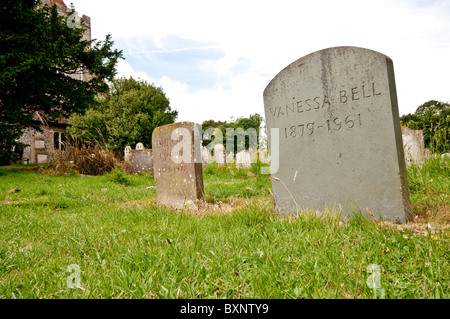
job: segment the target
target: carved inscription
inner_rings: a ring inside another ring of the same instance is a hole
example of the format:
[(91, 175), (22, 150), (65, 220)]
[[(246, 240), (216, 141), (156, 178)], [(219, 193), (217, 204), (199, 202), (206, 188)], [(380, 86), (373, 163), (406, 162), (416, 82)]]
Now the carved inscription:
[(326, 107), (330, 107), (336, 104), (335, 101), (340, 104), (344, 104), (362, 99), (366, 99), (381, 95), (376, 84), (372, 83), (371, 85), (366, 85), (356, 86), (349, 89), (339, 91), (339, 95), (333, 98), (326, 96), (320, 96), (304, 99), (298, 99), (293, 97), (291, 104), (280, 107), (269, 108), (270, 115), (276, 118), (284, 117), (288, 118), (292, 115), (306, 115), (308, 112), (317, 111)]
[[(177, 163), (179, 164), (173, 162), (172, 157), (171, 150), (174, 143), (175, 142), (168, 138), (161, 138), (155, 140), (155, 145), (158, 149), (159, 153), (160, 162), (162, 165), (156, 173), (159, 175), (164, 174), (171, 174), (177, 172), (186, 172), (186, 165), (183, 163)], [(180, 150), (180, 157), (182, 154), (182, 150)]]
[(332, 120), (328, 120), (324, 123), (315, 123), (313, 122), (294, 125), (284, 129), (284, 138), (293, 138), (313, 135), (316, 131), (322, 130), (328, 132), (339, 131), (342, 129), (351, 129), (362, 126), (361, 114), (357, 114), (356, 116), (352, 115), (349, 115), (342, 119), (337, 117)]
[(405, 222), (411, 219), (411, 212), (400, 125), (392, 59), (382, 54), (368, 49), (353, 47), (333, 47), (308, 54), (283, 68), (268, 84), (263, 93), (271, 168), (273, 201), (276, 212), (297, 216), (307, 211), (323, 213), (334, 212), (344, 217), (360, 212), (385, 221)]
[(192, 141), (193, 134), (195, 134), (196, 124), (189, 122), (180, 122), (159, 127), (152, 133), (152, 141), (154, 160), (153, 164), (156, 192), (156, 199), (158, 204), (169, 206), (179, 209), (186, 207), (196, 209), (199, 201), (204, 199), (202, 167), (202, 163), (194, 163), (194, 145)]
[(350, 91), (342, 90), (340, 92), (340, 104), (344, 104), (351, 100), (352, 101), (356, 101), (361, 99), (365, 99), (376, 96), (381, 95), (381, 93), (377, 91), (375, 87), (375, 83), (372, 83), (371, 88), (364, 85), (360, 87), (354, 87), (349, 90)]
[(317, 110), (326, 106), (330, 106), (331, 102), (327, 96), (323, 96), (325, 97), (320, 97), (310, 98), (303, 100), (297, 100), (294, 96), (293, 99), (292, 105), (283, 107), (277, 107), (269, 109), (269, 110), (274, 117), (278, 117), (283, 116), (289, 117), (290, 114), (300, 114), (304, 112), (309, 112), (313, 110)]

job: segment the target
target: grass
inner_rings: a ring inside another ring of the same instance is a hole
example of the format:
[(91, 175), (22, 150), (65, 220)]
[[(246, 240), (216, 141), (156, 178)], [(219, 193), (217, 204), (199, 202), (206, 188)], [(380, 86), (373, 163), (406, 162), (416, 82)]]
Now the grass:
[[(450, 184), (449, 161), (431, 160), (422, 168), (414, 167), (407, 169), (414, 215), (434, 226), (423, 231), (371, 221), (356, 214), (345, 224), (334, 214), (318, 216), (305, 213), (296, 219), (274, 215), (270, 193), (270, 178), (266, 175), (257, 175), (255, 169), (240, 170), (212, 166), (204, 172), (206, 200), (210, 206), (232, 206), (232, 211), (206, 212), (200, 215), (189, 212), (177, 212), (156, 205), (154, 183), (152, 175), (128, 175), (116, 170), (102, 176), (50, 176), (38, 171), (39, 166), (0, 167), (0, 298), (284, 298), (373, 298), (384, 294), (384, 298), (450, 298), (448, 221)], [(380, 266), (379, 289), (373, 289), (366, 283), (372, 277), (371, 264)], [(77, 265), (79, 271), (67, 271), (70, 265)], [(70, 288), (75, 281), (80, 287)]]
[(408, 168), (407, 173), (411, 200), (414, 205), (415, 214), (420, 217), (435, 223), (450, 224), (450, 160), (447, 158), (443, 160), (439, 158), (430, 158), (423, 167), (415, 166)]

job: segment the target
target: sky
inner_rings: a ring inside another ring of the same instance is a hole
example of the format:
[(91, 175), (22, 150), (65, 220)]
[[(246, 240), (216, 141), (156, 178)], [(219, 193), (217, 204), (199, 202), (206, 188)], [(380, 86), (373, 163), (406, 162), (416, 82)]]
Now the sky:
[(338, 46), (354, 46), (370, 49), (385, 54), (393, 60), (400, 116), (414, 112), (418, 106), (432, 99), (444, 102), (450, 102), (450, 0), (317, 0), (311, 1), (295, 0), (230, 0), (224, 1), (206, 0), (127, 0), (64, 0), (68, 7), (72, 1), (77, 12), (91, 17), (92, 39), (103, 40), (110, 33), (117, 49), (122, 50), (125, 58), (117, 66), (118, 76), (139, 78), (163, 89), (170, 102), (171, 108), (179, 112), (177, 121), (190, 121), (201, 123), (206, 120), (227, 121), (257, 113), (264, 116), (263, 91), (272, 79), (286, 66), (305, 55), (323, 49)]

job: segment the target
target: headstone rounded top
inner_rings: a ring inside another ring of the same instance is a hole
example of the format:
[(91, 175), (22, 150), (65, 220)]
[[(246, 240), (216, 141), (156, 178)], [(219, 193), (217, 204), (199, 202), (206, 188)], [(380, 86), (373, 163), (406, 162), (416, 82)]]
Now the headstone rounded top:
[(369, 49), (360, 47), (350, 46), (338, 46), (324, 49), (313, 52), (302, 57), (293, 62), (280, 71), (269, 83), (266, 87), (264, 91), (264, 96), (269, 91), (271, 86), (285, 73), (289, 72), (296, 67), (301, 69), (303, 66), (307, 66), (313, 61), (317, 59), (321, 60), (322, 65), (329, 63), (331, 60), (335, 61), (340, 58), (344, 60), (354, 60), (352, 59), (347, 59), (351, 56), (358, 56), (358, 55), (366, 57), (366, 58), (370, 56), (372, 58), (376, 56), (379, 58), (384, 59), (389, 63), (392, 63), (392, 59), (386, 55), (382, 53)]
[(393, 65), (392, 60), (384, 54), (365, 48), (345, 46), (329, 48), (311, 53), (291, 63), (277, 74), (264, 90), (264, 103), (268, 133), (274, 131), (268, 135), (268, 145), (271, 150), (271, 169), (274, 180), (272, 184), (275, 205), (281, 213), (297, 213), (304, 208), (312, 210), (341, 209), (345, 215), (355, 210), (368, 211), (387, 220), (404, 222), (411, 219), (410, 204), (399, 117)]
[(184, 121), (186, 122), (179, 122), (165, 125), (155, 128), (152, 134), (156, 135), (156, 136), (161, 133), (162, 130), (170, 130), (171, 128), (178, 127), (187, 127), (195, 125), (195, 123), (188, 121)]

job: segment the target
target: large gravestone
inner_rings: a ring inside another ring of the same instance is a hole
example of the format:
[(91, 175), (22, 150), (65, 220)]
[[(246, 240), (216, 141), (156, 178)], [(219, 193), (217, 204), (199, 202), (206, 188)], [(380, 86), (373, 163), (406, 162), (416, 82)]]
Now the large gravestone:
[[(269, 83), (264, 92), (264, 101), (271, 161), (278, 163), (278, 167), (272, 167), (272, 183), (275, 207), (283, 214), (298, 213), (305, 209), (322, 212), (326, 209), (342, 211), (343, 215), (353, 212), (368, 213), (388, 221), (406, 222), (411, 219), (411, 212), (397, 101), (393, 64), (389, 57), (371, 50), (353, 47), (336, 47), (315, 52), (295, 61), (284, 69)], [(279, 129), (279, 140), (273, 142), (270, 134), (272, 128)], [(279, 153), (275, 148), (279, 141)], [(279, 162), (272, 159), (278, 155)]]
[(173, 207), (177, 209), (182, 209), (186, 207), (190, 209), (197, 209), (200, 201), (204, 200), (204, 192), (202, 166), (201, 145), (201, 138), (198, 125), (190, 122), (182, 122), (173, 124), (162, 126), (155, 129), (152, 135), (153, 163), (153, 171), (155, 180), (156, 192), (156, 199), (158, 204)]

